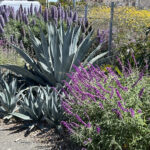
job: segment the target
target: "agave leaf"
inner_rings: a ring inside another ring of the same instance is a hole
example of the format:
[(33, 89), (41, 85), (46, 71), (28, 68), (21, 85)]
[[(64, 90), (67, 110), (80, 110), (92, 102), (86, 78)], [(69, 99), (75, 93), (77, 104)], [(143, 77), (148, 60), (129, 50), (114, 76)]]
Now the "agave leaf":
[(39, 77), (32, 74), (31, 72), (24, 68), (14, 65), (0, 65), (0, 66), (8, 69), (16, 73), (17, 74), (19, 74), (26, 78), (31, 79), (34, 81), (38, 82), (36, 83), (44, 84), (42, 80), (41, 81), (41, 77), (40, 79)]
[(98, 55), (91, 60), (90, 60), (89, 64), (93, 64), (98, 60), (103, 57), (107, 54), (109, 53), (107, 52), (105, 52), (103, 53), (99, 55)]
[(12, 115), (8, 115), (3, 118), (5, 121), (6, 119), (9, 120), (12, 118)]
[(28, 120), (28, 121), (33, 119), (28, 116), (20, 113), (15, 112), (10, 114), (12, 115), (19, 118), (24, 120)]
[(12, 44), (9, 44), (13, 47), (14, 47), (17, 52), (17, 54), (18, 52), (23, 59), (24, 57), (24, 60), (28, 63), (36, 70), (37, 70), (37, 67), (35, 61), (25, 52), (19, 48)]
[(83, 65), (84, 66), (92, 59), (98, 50), (100, 50), (100, 49), (102, 45), (101, 43), (94, 51), (90, 53), (88, 57), (84, 60)]
[(89, 49), (89, 48), (92, 44), (94, 42), (90, 39), (93, 33), (93, 29), (85, 38), (81, 43), (78, 48), (76, 55), (74, 59), (74, 64), (78, 66), (78, 61), (82, 62), (82, 60), (83, 60), (85, 55)]

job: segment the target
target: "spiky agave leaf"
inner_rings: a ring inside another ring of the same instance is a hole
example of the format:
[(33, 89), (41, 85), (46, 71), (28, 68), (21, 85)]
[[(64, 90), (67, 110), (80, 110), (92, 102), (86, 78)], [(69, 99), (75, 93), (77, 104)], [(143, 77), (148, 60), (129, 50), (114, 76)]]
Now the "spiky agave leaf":
[[(17, 107), (17, 102), (19, 98), (19, 95), (17, 93), (17, 82), (14, 78), (10, 84), (8, 84), (5, 80), (1, 79), (0, 90), (0, 101), (1, 105), (0, 107), (0, 111), (6, 119), (11, 118), (11, 116), (9, 116), (10, 114), (11, 113), (15, 111), (16, 111)], [(8, 116), (10, 117), (5, 117)]]
[(58, 129), (60, 125), (60, 123), (63, 119), (63, 112), (61, 106), (61, 102), (59, 94), (57, 91), (47, 86), (46, 88), (42, 88), (42, 90), (44, 94), (44, 103), (42, 109), (44, 117), (44, 118), (50, 126), (55, 128)]
[[(12, 115), (21, 119), (26, 120), (31, 120), (35, 122), (37, 122), (41, 121), (41, 120), (43, 116), (42, 112), (43, 98), (43, 94), (40, 89), (40, 87), (36, 87), (35, 89), (31, 87), (30, 86), (29, 90), (26, 91), (26, 95), (22, 93), (21, 92), (22, 100), (20, 102), (21, 106), (20, 104), (19, 112), (17, 113), (12, 113)], [(37, 93), (34, 96), (33, 92)]]

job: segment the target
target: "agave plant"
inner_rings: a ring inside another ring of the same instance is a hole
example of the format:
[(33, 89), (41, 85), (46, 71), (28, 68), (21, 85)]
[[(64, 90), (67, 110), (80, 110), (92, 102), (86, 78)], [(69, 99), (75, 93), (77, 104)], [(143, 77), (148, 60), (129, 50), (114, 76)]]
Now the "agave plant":
[(10, 114), (12, 113), (18, 109), (17, 104), (17, 102), (19, 98), (19, 92), (17, 95), (17, 82), (14, 78), (12, 81), (12, 83), (11, 81), (9, 85), (4, 79), (1, 79), (0, 88), (0, 112), (3, 118), (4, 116), (4, 119), (9, 119), (13, 116)]
[(23, 120), (28, 120), (28, 121), (30, 120), (37, 123), (37, 122), (41, 121), (41, 120), (43, 116), (42, 112), (43, 100), (43, 95), (44, 97), (43, 93), (39, 87), (34, 88), (30, 87), (29, 90), (26, 91), (26, 95), (21, 93), (22, 100), (21, 98), (20, 103), (20, 105), (19, 112), (16, 112), (12, 113), (12, 115), (19, 118)]
[(34, 81), (39, 84), (44, 85), (48, 85), (55, 86), (59, 83), (63, 84), (62, 83), (62, 80), (64, 80), (67, 78), (66, 73), (67, 73), (71, 72), (73, 68), (73, 64), (77, 66), (79, 66), (79, 62), (83, 62), (84, 66), (88, 63), (93, 63), (107, 54), (107, 52), (103, 53), (98, 56), (97, 55), (94, 59), (93, 57), (96, 52), (96, 51), (100, 49), (101, 45), (100, 45), (91, 53), (87, 59), (84, 58), (93, 42), (94, 41), (90, 39), (93, 33), (93, 30), (88, 33), (79, 45), (77, 44), (80, 36), (81, 31), (81, 27), (77, 26), (68, 26), (65, 32), (63, 25), (63, 23), (60, 23), (60, 26), (57, 28), (55, 24), (53, 22), (49, 22), (51, 23), (48, 23), (48, 40), (41, 29), (41, 32), (40, 30), (41, 41), (35, 37), (31, 31), (29, 29), (30, 33), (30, 38), (34, 48), (35, 54), (35, 60), (22, 50), (14, 45), (12, 45), (16, 50), (24, 59), (29, 65), (29, 69), (28, 67), (24, 68), (14, 65), (1, 65), (1, 67), (4, 67), (16, 73), (21, 75), (26, 79)]
[(44, 94), (44, 101), (42, 110), (43, 112), (44, 118), (50, 126), (51, 127), (57, 129), (59, 132), (61, 128), (60, 123), (62, 121), (63, 117), (63, 112), (61, 106), (61, 99), (58, 92), (55, 90), (47, 86), (46, 88), (42, 88), (42, 90)]

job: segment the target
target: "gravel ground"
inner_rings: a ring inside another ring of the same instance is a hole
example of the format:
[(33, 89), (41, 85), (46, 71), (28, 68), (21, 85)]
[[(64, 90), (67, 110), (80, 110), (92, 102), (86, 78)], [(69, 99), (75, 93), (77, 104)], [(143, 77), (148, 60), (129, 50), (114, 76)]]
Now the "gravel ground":
[(24, 131), (20, 132), (15, 132), (14, 128), (14, 124), (6, 125), (2, 123), (0, 123), (0, 150), (48, 150), (52, 149), (50, 148), (46, 145), (43, 143), (38, 142), (40, 141), (35, 140), (34, 135), (30, 136), (24, 137)]
[(75, 144), (70, 141), (68, 137), (68, 133), (67, 135), (63, 135), (63, 133), (61, 136), (56, 133), (54, 129), (49, 129), (45, 127), (42, 131), (40, 130), (36, 130), (32, 132), (27, 136), (25, 138), (25, 131), (27, 130), (23, 129), (21, 130), (20, 126), (23, 124), (15, 123), (4, 124), (2, 120), (0, 120), (0, 150), (78, 150), (82, 149), (80, 148)]

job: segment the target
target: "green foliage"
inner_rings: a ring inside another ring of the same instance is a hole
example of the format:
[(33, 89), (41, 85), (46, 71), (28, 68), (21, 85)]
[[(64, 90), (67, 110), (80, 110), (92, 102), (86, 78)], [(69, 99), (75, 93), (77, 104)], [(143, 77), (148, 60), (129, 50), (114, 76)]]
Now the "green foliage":
[(1, 78), (0, 89), (0, 104), (1, 104), (0, 108), (0, 112), (4, 118), (5, 119), (9, 119), (13, 116), (9, 113), (12, 113), (17, 110), (17, 102), (19, 98), (19, 95), (17, 93), (17, 81), (13, 79), (11, 83), (9, 84), (4, 80)]
[(23, 59), (28, 63), (30, 68), (23, 68), (13, 65), (1, 65), (1, 67), (4, 67), (11, 70), (18, 74), (22, 75), (24, 78), (29, 79), (38, 83), (42, 85), (46, 85), (49, 84), (53, 86), (55, 86), (59, 83), (63, 83), (61, 81), (66, 79), (66, 73), (67, 73), (73, 70), (72, 69), (73, 64), (78, 65), (79, 65), (79, 60), (81, 63), (84, 59), (84, 64), (85, 66), (88, 62), (93, 64), (94, 63), (108, 53), (106, 52), (101, 54), (95, 57), (94, 56), (95, 52), (100, 49), (101, 45), (98, 46), (86, 59), (84, 58), (93, 41), (92, 42), (91, 38), (93, 31), (90, 32), (83, 40), (80, 45), (77, 45), (79, 39), (80, 33), (80, 27), (71, 27), (71, 26), (67, 28), (67, 31), (64, 31), (63, 26), (63, 24), (60, 24), (60, 27), (57, 29), (56, 25), (49, 22), (48, 27), (48, 41), (44, 34), (42, 30), (41, 30), (40, 34), (41, 38), (41, 41), (35, 37), (33, 33), (30, 30), (30, 38), (34, 47), (35, 55), (36, 60), (33, 59), (27, 54), (22, 50), (13, 45), (13, 46)]
[[(42, 16), (41, 19), (38, 18), (34, 16), (30, 16), (29, 18), (28, 16), (29, 21), (29, 25), (26, 25), (24, 22), (21, 22), (16, 20), (10, 19), (10, 20), (6, 25), (4, 29), (5, 31), (3, 36), (5, 36), (2, 38), (8, 39), (8, 42), (12, 36), (13, 40), (14, 43), (16, 40), (16, 44), (15, 42), (16, 45), (18, 41), (20, 46), (20, 41), (22, 41), (26, 52), (32, 57), (34, 57), (34, 51), (32, 43), (29, 37), (28, 26), (30, 26), (31, 31), (32, 31), (37, 38), (40, 38), (40, 29), (41, 28), (45, 34), (47, 33), (46, 28), (46, 24), (44, 22)], [(32, 21), (34, 20), (36, 23), (37, 24), (33, 25)], [(40, 27), (39, 29), (39, 25)]]
[[(67, 105), (65, 105), (66, 115), (69, 120), (65, 125), (71, 133), (71, 137), (78, 143), (90, 150), (104, 150), (108, 149), (113, 150), (113, 149), (122, 150), (126, 149), (130, 150), (134, 149), (139, 150), (148, 150), (150, 145), (149, 138), (150, 140), (150, 123), (149, 119), (150, 115), (150, 102), (149, 98), (150, 84), (149, 76), (142, 76), (141, 78), (141, 73), (137, 70), (132, 70), (132, 73), (127, 76), (118, 77), (113, 71), (109, 72), (108, 76), (98, 77), (103, 74), (101, 73), (98, 68), (96, 72), (93, 68), (93, 71), (86, 72), (79, 72), (72, 76), (72, 84), (69, 86), (67, 86), (69, 90), (69, 94), (66, 98)], [(140, 90), (144, 88), (143, 94)], [(98, 83), (102, 85), (98, 87)], [(101, 97), (99, 93), (103, 95)], [(118, 91), (115, 90), (118, 89)]]
[(145, 39), (143, 39), (143, 36), (142, 38), (131, 41), (128, 42), (130, 43), (124, 44), (122, 46), (121, 45), (119, 49), (121, 57), (121, 58), (125, 65), (129, 64), (126, 62), (130, 61), (132, 66), (135, 66), (135, 64), (132, 58), (132, 55), (130, 54), (134, 53), (135, 58), (137, 62), (137, 64), (139, 68), (142, 68), (147, 64), (145, 63), (149, 64), (150, 62), (150, 50), (149, 52), (150, 44), (150, 38), (148, 37)]

